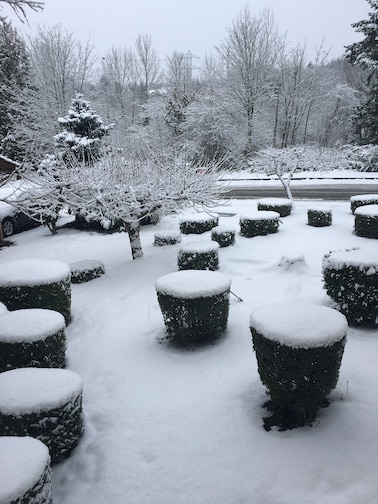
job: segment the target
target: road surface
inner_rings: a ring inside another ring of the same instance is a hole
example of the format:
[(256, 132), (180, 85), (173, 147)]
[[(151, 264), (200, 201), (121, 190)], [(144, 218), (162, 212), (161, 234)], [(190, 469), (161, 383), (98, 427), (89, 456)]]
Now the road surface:
[[(304, 185), (303, 183), (299, 184), (292, 182), (290, 188), (294, 199), (311, 199), (331, 201), (331, 200), (344, 201), (349, 201), (350, 197), (354, 195), (369, 194), (378, 194), (378, 181), (373, 181), (367, 184), (361, 184), (357, 182), (346, 183), (345, 181), (341, 183), (336, 183), (319, 184), (313, 183)], [(287, 198), (286, 193), (282, 186), (278, 186), (277, 184), (271, 185), (267, 182), (266, 185), (260, 185), (261, 183), (254, 185), (250, 182), (244, 186), (239, 185), (232, 187), (232, 181), (225, 197), (227, 198), (244, 199), (251, 199), (267, 197), (278, 197)]]

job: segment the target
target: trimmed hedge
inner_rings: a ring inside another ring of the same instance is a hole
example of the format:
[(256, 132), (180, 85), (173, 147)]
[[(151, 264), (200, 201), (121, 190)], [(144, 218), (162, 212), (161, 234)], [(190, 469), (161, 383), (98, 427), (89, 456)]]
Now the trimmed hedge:
[(206, 232), (217, 226), (219, 222), (219, 216), (211, 216), (207, 214), (197, 214), (190, 217), (180, 220), (179, 226), (180, 228), (180, 232), (184, 234), (201, 234)]
[(279, 222), (279, 213), (271, 211), (258, 211), (249, 214), (249, 215), (240, 217), (240, 234), (245, 237), (250, 237), (261, 236), (270, 234), (278, 232)]
[(365, 194), (363, 195), (357, 195), (353, 196), (350, 198), (351, 210), (353, 214), (354, 214), (357, 207), (374, 204), (378, 204), (378, 194)]
[(31, 437), (4, 436), (0, 438), (0, 473), (2, 477), (2, 485), (0, 485), (0, 502), (3, 504), (52, 504), (52, 478), (49, 453), (47, 447), (40, 441)]
[(23, 367), (53, 367), (64, 368), (66, 362), (65, 357), (66, 343), (64, 318), (60, 313), (49, 310), (39, 309), (29, 309), (25, 310), (16, 310), (8, 313), (3, 316), (0, 326), (0, 372)]
[(331, 252), (324, 256), (322, 269), (323, 275), (324, 287), (327, 293), (337, 304), (337, 309), (347, 317), (349, 323), (355, 326), (370, 327), (378, 327), (378, 259), (377, 255), (362, 249), (354, 249), (350, 250), (338, 251)]
[(62, 369), (22, 368), (8, 371), (0, 374), (0, 387), (4, 392), (0, 398), (0, 436), (30, 436), (40, 440), (49, 448), (52, 465), (67, 458), (78, 443), (83, 431), (82, 396), (82, 382), (80, 377), (74, 372)]
[(217, 242), (221, 248), (230, 246), (234, 245), (235, 241), (235, 233), (236, 233), (235, 229), (231, 229), (223, 226), (217, 226), (212, 229), (211, 234), (211, 238), (212, 240)]
[(206, 271), (181, 271), (160, 277), (156, 283), (156, 288), (159, 305), (161, 309), (169, 340), (174, 343), (180, 345), (185, 345), (193, 343), (204, 343), (212, 341), (219, 334), (225, 331), (227, 327), (229, 307), (230, 279), (221, 273)]
[(181, 243), (182, 239), (180, 234), (176, 233), (165, 233), (161, 232), (159, 233), (155, 233), (154, 236), (154, 241), (153, 245), (155, 246), (159, 246), (174, 245), (180, 243)]
[(25, 259), (2, 264), (0, 268), (0, 301), (4, 303), (10, 311), (14, 310), (32, 308), (41, 308), (57, 311), (64, 316), (67, 325), (71, 319), (71, 275), (68, 265), (59, 261), (49, 260), (29, 259)]
[(332, 225), (332, 210), (329, 208), (309, 208), (307, 212), (308, 221), (308, 225), (315, 227), (324, 227)]
[(197, 242), (199, 243), (187, 244), (178, 252), (178, 270), (207, 270), (214, 271), (218, 269), (219, 265), (219, 257), (218, 252), (219, 244), (211, 242), (209, 243)]
[(280, 217), (284, 217), (290, 215), (292, 211), (293, 203), (290, 199), (280, 198), (263, 198), (257, 200), (257, 209), (260, 211), (274, 211), (279, 213)]
[[(258, 371), (262, 382), (267, 388), (271, 401), (272, 417), (265, 419), (265, 427), (268, 431), (271, 425), (277, 425), (282, 429), (292, 428), (312, 424), (320, 408), (326, 404), (326, 397), (337, 384), (341, 362), (346, 341), (347, 325), (345, 317), (332, 309), (303, 303), (278, 303), (266, 306), (267, 328), (262, 326), (257, 314), (259, 309), (252, 313), (250, 327), (258, 365)], [(270, 321), (278, 325), (276, 330), (280, 334), (279, 325), (282, 324), (282, 336), (269, 328)], [(284, 337), (291, 332), (294, 334), (292, 342)], [(284, 310), (282, 315), (275, 307), (280, 304)], [(306, 341), (306, 334), (297, 334), (303, 331), (309, 332), (308, 343)], [(321, 324), (318, 341), (313, 342), (317, 337), (316, 332)], [(327, 321), (327, 311), (332, 313), (331, 321)], [(323, 333), (330, 333), (322, 340)], [(335, 324), (334, 335), (332, 336), (333, 324)], [(297, 336), (299, 343), (294, 343)], [(298, 306), (292, 311), (294, 305)], [(322, 321), (323, 311), (325, 316)]]
[(100, 261), (96, 260), (84, 260), (69, 264), (71, 272), (71, 282), (75, 284), (87, 282), (91, 280), (99, 277), (105, 273), (105, 268), (104, 264)]
[(359, 236), (376, 239), (378, 238), (378, 204), (373, 205), (368, 205), (360, 207), (355, 210), (355, 233)]

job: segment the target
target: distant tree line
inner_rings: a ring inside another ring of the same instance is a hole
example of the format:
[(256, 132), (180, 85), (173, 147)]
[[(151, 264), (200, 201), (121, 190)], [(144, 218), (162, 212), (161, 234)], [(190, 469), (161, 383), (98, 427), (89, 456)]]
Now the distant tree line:
[[(0, 18), (0, 153), (19, 161), (27, 160), (37, 163), (54, 151), (57, 136), (67, 130), (67, 124), (56, 119), (65, 117), (73, 99), (79, 94), (89, 101), (105, 124), (113, 125), (110, 135), (112, 145), (127, 145), (136, 151), (147, 145), (184, 152), (194, 160), (220, 160), (232, 167), (246, 161), (259, 150), (271, 147), (278, 149), (302, 145), (337, 146), (353, 143), (361, 144), (378, 143), (378, 96), (377, 1), (367, 0), (371, 8), (368, 20), (354, 23), (354, 28), (365, 36), (364, 41), (348, 46), (345, 55), (330, 61), (326, 50), (320, 46), (313, 61), (308, 60), (304, 45), (289, 48), (284, 37), (280, 35), (272, 14), (267, 10), (256, 16), (247, 7), (233, 20), (224, 37), (215, 48), (215, 53), (196, 63), (200, 70), (193, 70), (193, 54), (174, 52), (163, 64), (153, 46), (150, 35), (138, 35), (133, 47), (114, 47), (99, 60), (89, 42), (83, 44), (60, 26), (41, 27), (34, 36), (25, 41), (6, 18)], [(23, 2), (33, 8), (41, 8), (42, 2)]]

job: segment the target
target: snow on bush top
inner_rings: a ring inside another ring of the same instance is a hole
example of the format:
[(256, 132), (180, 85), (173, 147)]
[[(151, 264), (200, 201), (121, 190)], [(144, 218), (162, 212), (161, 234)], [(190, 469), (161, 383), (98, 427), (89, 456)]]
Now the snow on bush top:
[(62, 314), (52, 310), (34, 308), (36, 309), (23, 309), (8, 312), (2, 316), (0, 328), (0, 341), (9, 343), (24, 342), (31, 342), (44, 339), (64, 329), (65, 327), (65, 320)]
[(372, 204), (370, 205), (366, 205), (359, 207), (354, 211), (355, 215), (361, 215), (374, 217), (378, 217), (378, 204)]
[(359, 249), (353, 249), (337, 251), (333, 251), (325, 256), (323, 260), (323, 269), (328, 269), (341, 270), (348, 266), (358, 267), (362, 270), (368, 268), (367, 274), (373, 274), (378, 272), (378, 254), (373, 252), (370, 250), (363, 249), (357, 248)]
[(257, 200), (258, 205), (259, 204), (272, 206), (277, 205), (277, 206), (284, 205), (288, 205), (292, 206), (293, 202), (289, 199), (285, 198), (278, 198), (272, 197), (270, 198), (262, 198)]
[(0, 375), (0, 412), (4, 414), (19, 415), (39, 412), (57, 408), (75, 398), (81, 393), (83, 383), (81, 377), (76, 373), (69, 370), (57, 368), (21, 368), (3, 372)]
[(378, 194), (362, 194), (364, 195), (359, 195), (351, 196), (350, 198), (350, 202), (361, 201), (363, 202), (370, 201), (378, 200)]
[(240, 216), (240, 221), (244, 221), (245, 220), (250, 221), (271, 220), (279, 219), (280, 218), (280, 214), (278, 212), (261, 210), (262, 211), (254, 211), (247, 213), (249, 214), (244, 214)]
[(104, 265), (101, 261), (93, 259), (94, 260), (83, 260), (68, 264), (72, 274), (78, 274), (84, 272), (93, 270), (95, 268), (104, 268)]
[(35, 438), (29, 437), (4, 436), (0, 438), (0, 473), (1, 477), (0, 494), (0, 504), (7, 504), (15, 502), (36, 484), (40, 478), (50, 460), (49, 451), (45, 444)]
[(310, 206), (308, 207), (308, 211), (317, 212), (328, 213), (332, 212), (332, 211), (331, 207), (326, 206), (314, 205), (315, 206)]
[(216, 250), (220, 247), (219, 244), (213, 241), (207, 242), (199, 241), (195, 241), (183, 245), (180, 249), (180, 252), (184, 252), (203, 253), (210, 252)]
[(213, 228), (212, 229), (212, 233), (214, 234), (231, 233), (235, 233), (235, 227), (231, 225), (220, 225)]
[(206, 222), (217, 218), (216, 216), (212, 216), (206, 213), (199, 213), (197, 214), (196, 214), (184, 217), (179, 220), (179, 223), (194, 222)]
[(13, 286), (33, 286), (54, 283), (71, 276), (70, 269), (68, 265), (60, 261), (54, 260), (30, 259), (23, 259), (8, 262), (0, 265), (0, 286), (6, 287)]
[(346, 335), (348, 326), (346, 317), (334, 309), (318, 305), (306, 303), (284, 302), (265, 305), (253, 311), (250, 317), (250, 326), (266, 338), (294, 348), (310, 348), (327, 346), (331, 345), (340, 340)]
[(0, 316), (6, 314), (8, 312), (7, 308), (4, 304), (0, 302)]
[(179, 298), (188, 299), (192, 299), (204, 297), (209, 297), (221, 294), (229, 290), (232, 281), (225, 274), (217, 272), (201, 270), (184, 270), (165, 275), (157, 280), (155, 285), (156, 289), (159, 293), (168, 295)]

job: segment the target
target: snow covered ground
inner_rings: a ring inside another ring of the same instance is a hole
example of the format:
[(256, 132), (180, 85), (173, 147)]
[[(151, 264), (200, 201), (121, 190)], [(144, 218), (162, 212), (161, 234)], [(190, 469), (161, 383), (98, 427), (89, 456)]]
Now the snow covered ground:
[[(321, 202), (333, 210), (333, 225), (324, 229), (307, 226), (307, 201), (299, 201), (291, 216), (283, 218), (278, 233), (264, 237), (244, 238), (237, 234), (235, 246), (219, 250), (220, 270), (231, 278), (231, 289), (242, 301), (231, 295), (228, 330), (215, 344), (193, 349), (176, 349), (164, 343), (165, 328), (155, 292), (155, 282), (161, 276), (177, 270), (177, 254), (180, 246), (153, 247), (153, 234), (159, 231), (178, 231), (179, 216), (164, 217), (158, 225), (142, 227), (144, 258), (132, 261), (126, 234), (100, 234), (63, 229), (54, 237), (43, 226), (11, 237), (16, 245), (0, 250), (0, 262), (24, 258), (47, 258), (70, 262), (96, 258), (105, 264), (106, 274), (87, 283), (72, 286), (73, 322), (66, 328), (68, 368), (80, 374), (84, 381), (85, 435), (69, 459), (53, 468), (53, 504), (376, 504), (378, 500), (378, 402), (376, 390), (378, 379), (378, 330), (350, 328), (338, 384), (331, 396), (331, 406), (322, 410), (313, 426), (282, 432), (263, 429), (265, 390), (259, 379), (249, 328), (250, 313), (256, 308), (271, 302), (296, 301), (333, 306), (323, 289), (321, 269), (323, 255), (332, 250), (359, 246), (377, 253), (377, 241), (355, 236), (353, 232), (354, 219), (348, 202)], [(256, 201), (240, 200), (218, 210), (224, 214), (236, 214), (220, 217), (220, 224), (238, 228), (238, 216), (256, 208)], [(199, 236), (184, 235), (182, 243), (211, 240), (209, 232)], [(291, 265), (281, 257), (299, 257), (303, 254), (305, 262)]]

